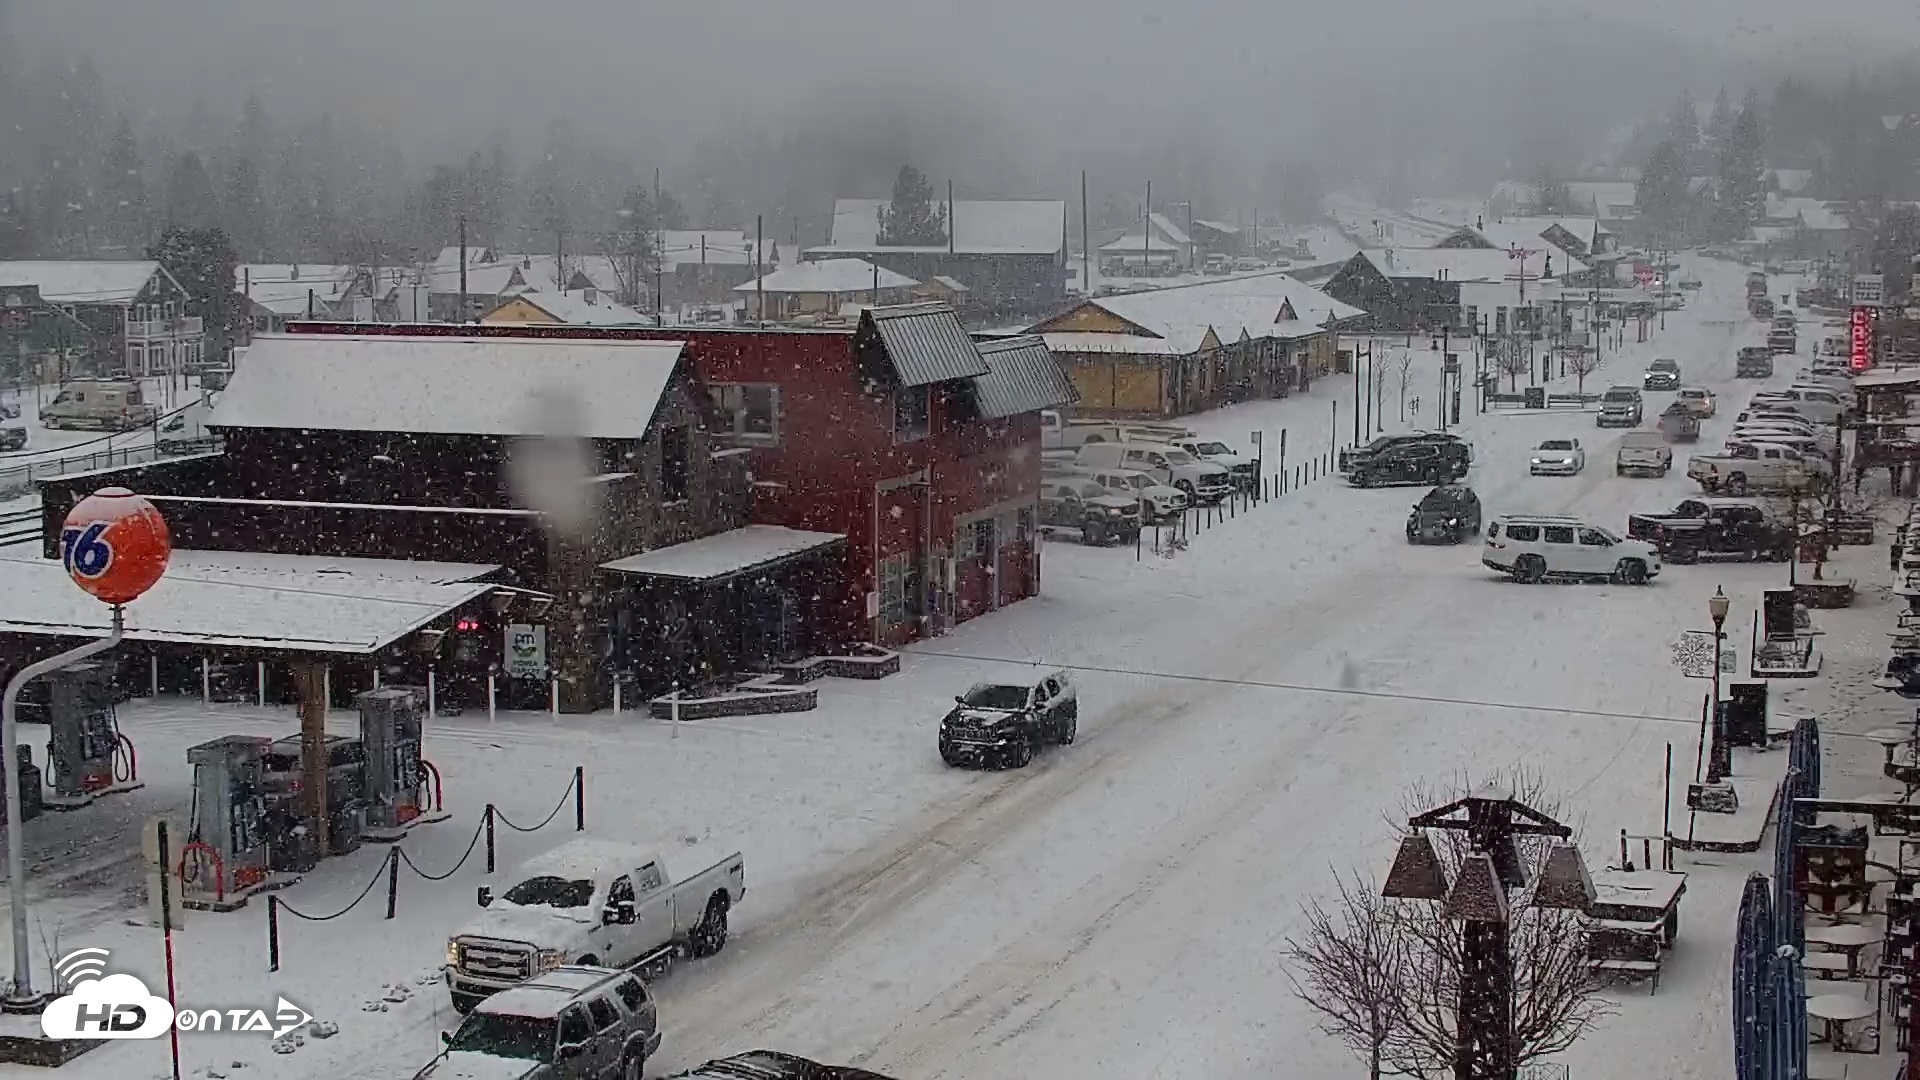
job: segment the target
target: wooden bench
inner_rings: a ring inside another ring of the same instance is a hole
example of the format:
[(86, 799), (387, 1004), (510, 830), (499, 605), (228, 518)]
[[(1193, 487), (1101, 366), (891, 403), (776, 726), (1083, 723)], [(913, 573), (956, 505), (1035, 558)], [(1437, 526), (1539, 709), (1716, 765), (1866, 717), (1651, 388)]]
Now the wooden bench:
[(1594, 959), (1589, 961), (1589, 969), (1598, 980), (1632, 982), (1644, 979), (1650, 982), (1650, 994), (1656, 993), (1661, 964), (1657, 961), (1610, 959)]
[(1644, 979), (1650, 981), (1650, 994), (1657, 992), (1663, 949), (1663, 936), (1658, 933), (1650, 933), (1598, 925), (1589, 935), (1589, 972), (1595, 978), (1602, 981), (1638, 981)]

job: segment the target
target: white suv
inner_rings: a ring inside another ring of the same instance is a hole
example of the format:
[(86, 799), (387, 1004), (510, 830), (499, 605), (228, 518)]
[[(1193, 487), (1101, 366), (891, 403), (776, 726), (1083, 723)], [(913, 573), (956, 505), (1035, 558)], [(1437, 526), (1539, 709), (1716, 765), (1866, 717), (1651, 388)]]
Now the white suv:
[(1574, 517), (1546, 515), (1502, 515), (1493, 522), (1486, 533), (1482, 561), (1486, 567), (1509, 575), (1521, 583), (1536, 583), (1550, 578), (1571, 579), (1604, 579), (1627, 584), (1645, 584), (1660, 573), (1661, 565), (1657, 550), (1646, 542), (1620, 537), (1609, 530)]

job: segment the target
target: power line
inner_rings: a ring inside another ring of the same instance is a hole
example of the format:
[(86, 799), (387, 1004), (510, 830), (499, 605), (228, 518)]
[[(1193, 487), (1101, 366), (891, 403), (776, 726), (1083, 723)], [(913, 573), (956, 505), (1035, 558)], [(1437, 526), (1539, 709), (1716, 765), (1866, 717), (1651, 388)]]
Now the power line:
[[(914, 651), (913, 656), (1064, 670), (1073, 672), (1092, 673), (1342, 697), (1470, 707), (1538, 714), (1543, 713), (1579, 718), (1595, 718), (1681, 725), (1698, 729), (1700, 718), (1457, 697), (1444, 695), (1326, 686), (1256, 679), (1206, 675), (1049, 660), (1032, 660), (964, 653)], [(1821, 736), (1870, 740), (1865, 734), (1823, 731)]]

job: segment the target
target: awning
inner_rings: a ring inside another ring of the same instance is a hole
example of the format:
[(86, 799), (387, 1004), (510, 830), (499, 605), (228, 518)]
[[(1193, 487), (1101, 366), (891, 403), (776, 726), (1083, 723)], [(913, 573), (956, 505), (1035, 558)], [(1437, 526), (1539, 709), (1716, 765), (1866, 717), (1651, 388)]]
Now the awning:
[(691, 581), (713, 582), (784, 562), (831, 545), (844, 542), (844, 534), (807, 531), (772, 525), (751, 525), (603, 563), (599, 568), (610, 572)]
[(984, 417), (998, 419), (1073, 403), (1078, 400), (1073, 386), (1042, 339), (1035, 334), (978, 343), (978, 350), (990, 369), (989, 373), (970, 380), (976, 401)]
[[(376, 652), (494, 589), (494, 584), (472, 580), (500, 569), (491, 565), (186, 550), (174, 552), (166, 575), (146, 594), (126, 607), (126, 640), (241, 648), (362, 655)], [(0, 633), (71, 637), (103, 637), (109, 630), (109, 608), (76, 587), (59, 561), (16, 554), (0, 558)]]

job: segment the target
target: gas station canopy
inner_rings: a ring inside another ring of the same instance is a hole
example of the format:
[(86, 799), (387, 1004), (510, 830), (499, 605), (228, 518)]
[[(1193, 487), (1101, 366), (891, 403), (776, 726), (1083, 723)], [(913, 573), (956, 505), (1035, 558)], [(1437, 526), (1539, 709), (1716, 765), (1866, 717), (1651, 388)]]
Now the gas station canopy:
[[(493, 565), (189, 550), (176, 550), (164, 579), (126, 608), (126, 640), (286, 651), (361, 655), (376, 652), (498, 587), (478, 579), (501, 569)], [(35, 557), (18, 548), (0, 555), (0, 634), (96, 638), (108, 632), (106, 608), (74, 586), (60, 561)]]

